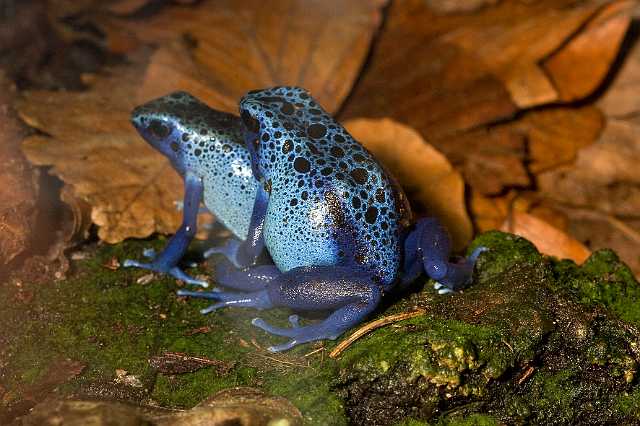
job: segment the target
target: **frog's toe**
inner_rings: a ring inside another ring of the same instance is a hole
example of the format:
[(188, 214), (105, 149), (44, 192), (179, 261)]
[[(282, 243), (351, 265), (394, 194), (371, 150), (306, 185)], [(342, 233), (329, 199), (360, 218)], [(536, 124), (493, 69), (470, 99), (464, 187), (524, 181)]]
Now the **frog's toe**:
[(252, 325), (253, 325), (261, 329), (270, 334), (276, 335), (280, 336), (291, 337), (295, 334), (296, 330), (295, 328), (285, 328), (275, 327), (270, 325), (260, 318), (255, 318), (251, 321)]
[(469, 257), (468, 256), (467, 262), (474, 264), (477, 260), (481, 253), (485, 252), (489, 250), (489, 248), (482, 246), (478, 246), (480, 247), (475, 248)]
[(293, 315), (289, 318), (289, 322), (293, 325), (293, 328), (285, 328), (275, 327), (270, 325), (260, 318), (256, 318), (252, 320), (252, 324), (270, 334), (287, 337), (290, 337), (289, 341), (283, 344), (272, 346), (267, 349), (271, 352), (278, 352), (288, 350), (297, 345), (309, 342), (327, 339), (334, 340), (342, 333), (338, 330), (333, 330), (326, 327), (326, 324), (321, 323), (303, 327), (299, 326), (297, 315)]
[(178, 267), (174, 267), (169, 270), (169, 274), (175, 278), (185, 282), (190, 285), (194, 285), (199, 286), (205, 288), (209, 287), (209, 283), (204, 280), (194, 278), (190, 276), (183, 271)]
[(143, 256), (147, 257), (148, 258), (153, 259), (156, 257), (156, 253), (155, 249), (151, 248), (147, 248), (143, 250)]
[(443, 284), (441, 283), (437, 282), (433, 284), (434, 289), (438, 291), (438, 294), (445, 294), (454, 293), (454, 291), (450, 289)]

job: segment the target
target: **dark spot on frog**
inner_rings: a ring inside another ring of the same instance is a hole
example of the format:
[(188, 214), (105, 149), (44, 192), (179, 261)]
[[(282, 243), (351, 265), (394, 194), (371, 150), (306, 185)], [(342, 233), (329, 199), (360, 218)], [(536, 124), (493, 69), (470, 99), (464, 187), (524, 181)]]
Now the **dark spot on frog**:
[(172, 141), (170, 145), (171, 149), (175, 152), (178, 152), (179, 148), (179, 144), (175, 141)]
[(295, 198), (294, 198), (290, 200), (290, 204), (292, 207), (297, 205), (298, 204), (298, 200)]
[(183, 133), (181, 137), (182, 141), (186, 142), (189, 141), (190, 137), (188, 133)]
[(149, 125), (148, 128), (151, 133), (158, 138), (162, 139), (168, 136), (170, 132), (170, 129), (160, 121), (158, 120), (152, 120)]
[(359, 209), (361, 206), (361, 202), (359, 198), (358, 197), (354, 197), (352, 200), (352, 205), (355, 209)]
[(354, 154), (353, 156), (353, 160), (357, 162), (361, 162), (365, 161), (365, 157), (359, 154)]
[(263, 142), (268, 142), (270, 140), (270, 136), (269, 133), (265, 133), (267, 132), (263, 133), (261, 138)]
[(370, 206), (365, 213), (365, 219), (368, 223), (373, 224), (376, 220), (378, 215), (378, 211), (376, 207)]
[(310, 164), (309, 161), (302, 157), (297, 157), (294, 161), (294, 169), (299, 172), (301, 173), (305, 173), (309, 172), (310, 168)]
[(344, 151), (339, 147), (334, 146), (334, 147), (331, 148), (330, 152), (333, 157), (340, 158), (344, 156)]
[(384, 203), (385, 201), (385, 194), (383, 189), (382, 188), (378, 188), (376, 191), (376, 195), (375, 196), (376, 200), (380, 203)]
[(312, 124), (308, 127), (307, 132), (308, 136), (314, 139), (318, 139), (323, 137), (326, 133), (326, 128), (324, 125), (317, 123), (313, 123), (315, 124)]
[(334, 137), (334, 141), (338, 143), (341, 143), (345, 141), (345, 139), (342, 135), (336, 134)]
[(329, 167), (326, 167), (321, 170), (321, 174), (324, 176), (328, 176), (329, 175), (333, 172), (333, 168)]
[(281, 111), (282, 113), (288, 115), (292, 115), (295, 110), (294, 106), (290, 103), (289, 102), (285, 102), (282, 104)]
[(222, 147), (223, 152), (227, 153), (231, 152), (232, 149), (230, 145), (228, 144), (224, 144)]
[(351, 177), (359, 184), (363, 184), (367, 181), (368, 177), (368, 173), (365, 169), (361, 168), (356, 168), (350, 172)]
[(202, 150), (198, 148), (198, 149), (195, 150), (194, 153), (196, 156), (200, 156), (202, 154)]
[(320, 153), (320, 151), (316, 148), (314, 144), (310, 143), (308, 143), (307, 146), (310, 151), (315, 155), (319, 155)]

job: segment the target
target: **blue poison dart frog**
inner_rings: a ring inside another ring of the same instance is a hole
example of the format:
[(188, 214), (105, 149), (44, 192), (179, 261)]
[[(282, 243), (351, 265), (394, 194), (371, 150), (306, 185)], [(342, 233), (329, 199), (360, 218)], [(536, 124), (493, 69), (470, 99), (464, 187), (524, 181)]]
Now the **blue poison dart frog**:
[[(178, 291), (178, 295), (212, 299), (215, 303), (201, 311), (205, 314), (227, 306), (258, 308), (287, 307), (297, 311), (331, 311), (326, 320), (302, 327), (296, 314), (289, 318), (291, 327), (277, 328), (256, 317), (251, 323), (269, 333), (290, 338), (287, 343), (271, 347), (270, 351), (283, 351), (301, 343), (325, 339), (334, 339), (363, 320), (376, 309), (383, 295), (395, 288), (404, 288), (424, 272), (438, 283), (434, 286), (442, 293), (463, 289), (471, 279), (474, 263), (484, 248), (477, 248), (468, 259), (453, 263), (449, 261), (451, 239), (437, 219), (429, 218), (411, 224), (411, 212), (404, 193), (381, 164), (318, 104), (305, 89), (295, 87), (278, 87), (248, 92), (240, 101), (240, 118), (211, 109), (189, 94), (177, 92), (142, 105), (132, 112), (132, 122), (144, 139), (170, 159), (173, 166), (185, 179), (183, 223), (161, 254), (144, 253), (152, 259), (149, 264), (128, 260), (123, 264), (168, 273), (190, 284), (207, 286), (206, 282), (189, 277), (177, 266), (196, 232), (196, 221), (201, 201), (235, 236), (222, 245), (208, 250), (205, 255), (222, 254), (215, 266), (215, 282), (233, 291)], [(258, 259), (266, 249), (273, 263), (258, 265)]]

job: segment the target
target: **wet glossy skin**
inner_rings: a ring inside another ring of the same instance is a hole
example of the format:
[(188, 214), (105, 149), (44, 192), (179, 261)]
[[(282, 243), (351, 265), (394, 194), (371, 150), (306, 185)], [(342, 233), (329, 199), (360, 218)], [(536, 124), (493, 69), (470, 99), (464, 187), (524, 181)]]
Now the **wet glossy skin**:
[[(423, 272), (437, 280), (441, 293), (461, 288), (469, 282), (478, 250), (466, 261), (456, 264), (448, 262), (450, 246), (447, 233), (436, 219), (423, 219), (410, 229), (410, 211), (403, 192), (373, 156), (356, 141), (318, 105), (306, 90), (295, 87), (279, 87), (249, 92), (240, 101), (241, 119), (212, 110), (186, 93), (175, 93), (143, 105), (133, 112), (132, 121), (142, 136), (168, 158), (185, 179), (184, 222), (164, 251), (147, 264), (127, 260), (125, 264), (169, 273), (192, 284), (206, 285), (187, 276), (176, 266), (194, 234), (198, 207), (201, 200), (238, 237), (207, 251), (206, 255), (219, 254), (225, 256), (216, 264), (215, 277), (218, 284), (238, 291), (234, 292), (197, 292), (182, 290), (178, 294), (216, 300), (204, 313), (228, 306), (254, 307), (260, 309), (281, 306), (303, 311), (319, 310), (333, 312), (325, 321), (301, 327), (295, 315), (290, 318), (292, 328), (275, 328), (256, 318), (252, 323), (270, 333), (288, 337), (287, 343), (269, 348), (274, 351), (285, 350), (304, 342), (337, 337), (374, 311), (382, 296), (397, 284), (407, 285)], [(274, 264), (256, 264), (264, 249), (270, 254)]]

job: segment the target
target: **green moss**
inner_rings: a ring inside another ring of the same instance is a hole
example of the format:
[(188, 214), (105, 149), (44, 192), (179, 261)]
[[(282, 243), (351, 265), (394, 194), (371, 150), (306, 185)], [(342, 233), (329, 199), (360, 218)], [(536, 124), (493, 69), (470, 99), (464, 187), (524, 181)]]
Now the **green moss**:
[(587, 260), (581, 268), (576, 268), (571, 261), (559, 262), (556, 266), (556, 271), (559, 277), (558, 282), (564, 285), (583, 303), (589, 305), (599, 304), (616, 313), (620, 318), (633, 324), (640, 325), (640, 288), (631, 271), (625, 264), (621, 262), (616, 254), (610, 250), (600, 250), (593, 253)]
[(640, 388), (636, 388), (633, 392), (629, 393), (625, 392), (620, 395), (616, 401), (615, 408), (623, 413), (628, 416), (635, 419), (640, 420)]
[[(42, 386), (62, 359), (80, 361), (86, 368), (64, 386), (58, 386), (59, 392), (99, 395), (137, 401), (148, 398), (165, 407), (190, 408), (220, 389), (236, 386), (260, 387), (270, 394), (286, 397), (302, 411), (306, 424), (335, 425), (372, 422), (408, 425), (438, 424), (489, 425), (500, 423), (569, 423), (577, 419), (616, 422), (636, 417), (640, 399), (637, 388), (638, 332), (607, 312), (608, 308), (626, 322), (639, 324), (640, 289), (627, 267), (610, 251), (595, 252), (583, 267), (542, 257), (528, 241), (499, 231), (479, 236), (468, 250), (481, 245), (490, 248), (479, 260), (474, 285), (462, 293), (439, 297), (430, 286), (389, 306), (380, 316), (422, 308), (427, 314), (378, 329), (351, 345), (337, 362), (317, 354), (305, 357), (315, 347), (304, 344), (287, 353), (274, 355), (256, 348), (281, 341), (250, 325), (255, 310), (230, 309), (203, 316), (198, 312), (208, 301), (177, 299), (175, 279), (159, 277), (145, 286), (135, 280), (148, 272), (140, 270), (111, 270), (102, 266), (112, 259), (137, 258), (146, 246), (162, 247), (166, 241), (154, 240), (99, 247), (87, 260), (75, 264), (77, 271), (66, 281), (44, 285), (24, 285), (33, 297), (31, 303), (9, 303), (0, 312), (0, 334), (5, 340), (6, 363), (1, 385), (9, 391), (2, 404), (11, 404)], [(212, 368), (174, 376), (158, 373), (149, 366), (149, 358), (166, 352), (181, 352), (235, 364), (225, 375)], [(144, 388), (135, 390), (114, 382), (116, 369), (123, 369), (140, 379)], [(269, 323), (286, 326), (288, 310), (272, 310), (259, 313)], [(1, 286), (0, 300), (19, 300), (16, 286)], [(328, 351), (336, 342), (325, 342)], [(208, 332), (192, 333), (209, 326)]]
[(438, 425), (445, 426), (496, 426), (500, 424), (500, 422), (491, 416), (479, 414), (473, 414), (473, 415), (462, 417), (456, 416), (454, 415), (445, 417), (445, 418), (438, 422)]

